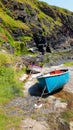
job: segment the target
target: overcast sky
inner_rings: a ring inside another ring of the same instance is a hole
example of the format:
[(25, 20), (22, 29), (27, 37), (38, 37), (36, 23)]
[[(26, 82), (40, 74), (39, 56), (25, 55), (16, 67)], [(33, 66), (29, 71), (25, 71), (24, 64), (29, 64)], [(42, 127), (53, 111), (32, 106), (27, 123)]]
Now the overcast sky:
[(73, 0), (38, 0), (40, 1), (44, 1), (51, 5), (53, 5), (61, 7), (67, 9), (71, 11), (73, 11)]

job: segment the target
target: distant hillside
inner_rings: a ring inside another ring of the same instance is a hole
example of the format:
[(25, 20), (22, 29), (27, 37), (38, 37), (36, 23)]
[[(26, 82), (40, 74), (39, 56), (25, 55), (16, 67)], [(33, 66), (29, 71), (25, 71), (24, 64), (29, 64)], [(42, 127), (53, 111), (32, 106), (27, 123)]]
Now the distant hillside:
[(44, 47), (47, 52), (51, 52), (51, 51), (60, 49), (63, 50), (69, 49), (73, 49), (73, 12), (68, 11), (68, 10), (53, 6), (51, 6), (44, 2), (41, 2), (37, 0), (0, 0), (0, 42), (1, 48), (5, 48), (9, 50), (10, 52), (18, 54), (25, 54), (29, 51), (27, 50), (33, 48), (33, 49), (35, 53), (38, 48), (38, 51), (43, 51), (44, 53)]

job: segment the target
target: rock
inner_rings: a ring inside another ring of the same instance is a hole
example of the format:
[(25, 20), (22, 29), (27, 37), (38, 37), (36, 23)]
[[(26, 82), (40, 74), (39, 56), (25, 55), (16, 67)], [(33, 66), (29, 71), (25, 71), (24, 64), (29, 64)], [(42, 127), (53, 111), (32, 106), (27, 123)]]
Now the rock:
[(60, 111), (60, 112), (64, 111), (67, 107), (67, 103), (63, 103), (59, 100), (57, 100), (54, 106), (54, 109)]
[(24, 31), (22, 29), (18, 28), (16, 28), (16, 29), (12, 31), (12, 34), (15, 40), (19, 40), (19, 37), (24, 36)]
[(45, 37), (39, 34), (35, 35), (37, 34), (34, 34), (34, 40), (36, 44), (36, 46), (37, 46), (39, 51), (42, 52), (43, 55), (46, 49), (46, 41)]
[(25, 7), (24, 3), (19, 3), (19, 8), (20, 10), (24, 10), (25, 8)]
[(73, 130), (73, 121), (71, 121), (70, 124), (70, 130)]
[(15, 10), (19, 8), (18, 2), (16, 1), (12, 1), (12, 6), (14, 11)]
[(42, 130), (50, 130), (50, 129), (46, 122), (45, 121), (43, 122), (39, 122), (33, 119), (29, 118), (27, 118), (27, 119), (22, 121), (20, 126), (21, 130), (25, 130), (23, 129), (27, 130), (28, 129), (33, 130), (31, 129), (35, 130), (39, 130), (37, 129)]
[(0, 17), (0, 23), (2, 23), (2, 19)]
[(57, 115), (65, 111), (67, 107), (67, 103), (63, 102), (62, 103), (60, 98), (56, 98), (55, 96), (50, 96), (48, 99), (48, 104), (50, 104), (50, 108), (49, 108), (48, 112), (53, 112), (57, 114)]
[(13, 47), (8, 43), (10, 42), (4, 42), (6, 43), (2, 45), (2, 49), (3, 47), (6, 48), (10, 53), (14, 53), (14, 47)]
[(26, 10), (22, 10), (20, 11), (16, 10), (14, 14), (13, 15), (14, 19), (19, 20), (23, 22), (26, 22), (27, 16), (26, 12), (24, 11)]
[(69, 16), (68, 19), (70, 23), (73, 23), (73, 16)]
[(70, 77), (70, 79), (68, 83), (64, 86), (64, 90), (70, 93), (73, 93), (73, 83), (72, 78), (73, 80), (72, 76), (73, 78), (73, 67), (69, 67)]
[(18, 79), (23, 82), (27, 80), (29, 77), (29, 75), (25, 74), (23, 75), (21, 75), (23, 76)]
[(7, 4), (8, 2), (8, 0), (2, 0), (3, 4)]
[(41, 3), (41, 6), (38, 1), (38, 5), (41, 10), (47, 15), (52, 17), (52, 18), (56, 19), (56, 14), (53, 8), (49, 6), (48, 7), (45, 3)]
[(11, 1), (7, 4), (7, 8), (11, 11), (17, 10), (19, 7), (18, 2), (16, 1)]
[(34, 108), (36, 109), (40, 109), (42, 106), (42, 104), (34, 104)]

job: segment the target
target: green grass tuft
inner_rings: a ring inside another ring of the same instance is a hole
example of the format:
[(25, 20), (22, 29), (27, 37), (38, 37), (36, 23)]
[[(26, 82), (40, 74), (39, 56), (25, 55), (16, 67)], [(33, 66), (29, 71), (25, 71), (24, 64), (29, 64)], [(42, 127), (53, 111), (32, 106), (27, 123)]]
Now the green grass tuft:
[[(21, 94), (21, 90), (22, 84), (18, 81), (17, 80), (15, 76), (15, 72), (14, 72), (13, 68), (10, 67), (6, 68), (5, 66), (1, 66), (0, 69), (0, 102), (1, 100), (0, 104), (1, 102), (4, 103), (5, 103), (6, 100), (7, 101), (17, 96), (20, 96)], [(5, 101), (3, 100), (5, 99)]]
[(5, 109), (1, 108), (0, 109), (0, 130), (6, 130), (15, 129), (16, 130), (17, 129), (20, 122), (22, 118), (22, 117), (13, 116), (9, 116), (6, 114), (5, 113)]
[(69, 123), (70, 120), (73, 119), (73, 112), (68, 110), (66, 111), (63, 113), (62, 112), (62, 117), (65, 121)]
[(25, 24), (25, 23), (20, 22), (22, 21), (15, 20), (8, 15), (7, 16), (6, 12), (4, 12), (1, 8), (0, 11), (0, 18), (3, 20), (3, 24), (6, 26), (8, 26), (12, 29), (17, 28), (26, 29), (24, 30), (29, 30), (28, 26), (26, 25)]
[(5, 28), (1, 27), (0, 28), (0, 43), (2, 44), (6, 42), (9, 42), (11, 46), (14, 46), (14, 40), (10, 34)]
[(63, 66), (73, 66), (73, 62), (67, 62), (63, 64), (65, 65)]
[(5, 54), (1, 52), (0, 53), (0, 67), (5, 65), (9, 65), (13, 64), (14, 61), (13, 56), (10, 55), (5, 53)]

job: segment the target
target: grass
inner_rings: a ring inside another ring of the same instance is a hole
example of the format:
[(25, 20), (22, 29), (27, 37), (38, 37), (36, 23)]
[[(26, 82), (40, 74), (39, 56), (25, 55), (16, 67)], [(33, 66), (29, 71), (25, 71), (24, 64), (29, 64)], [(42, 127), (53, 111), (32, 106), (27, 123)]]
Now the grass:
[(62, 14), (67, 15), (71, 15), (72, 13), (72, 12), (66, 9), (59, 7), (53, 6), (54, 10), (61, 13)]
[(26, 42), (31, 40), (33, 38), (30, 36), (24, 36), (20, 38), (20, 40)]
[(35, 9), (36, 8), (37, 10), (36, 2), (39, 0), (26, 0), (28, 1), (24, 0), (15, 0), (18, 2), (23, 3), (24, 2), (31, 5), (31, 7)]
[(21, 71), (17, 71), (16, 73), (16, 77), (18, 78), (21, 77), (25, 72), (26, 74), (27, 69), (26, 66), (24, 66)]
[[(22, 62), (20, 57), (16, 56), (6, 53), (0, 52), (0, 98), (5, 98), (5, 96), (7, 100), (9, 98), (10, 100), (11, 96), (13, 98), (17, 96), (20, 96), (21, 94), (23, 84), (17, 79), (23, 74), (26, 73), (26, 68), (24, 65), (21, 70), (16, 70), (19, 69), (15, 67), (16, 65), (16, 63), (20, 63)], [(4, 102), (4, 99), (3, 100)]]
[(71, 119), (72, 121), (73, 117), (73, 112), (69, 110), (66, 110), (63, 114), (62, 112), (62, 117), (65, 121), (69, 123)]
[(46, 14), (41, 11), (40, 11), (38, 15), (39, 18), (43, 19), (47, 18), (45, 19), (49, 22), (54, 22), (54, 21), (51, 17), (46, 15)]
[(1, 1), (1, 0), (0, 1), (0, 7), (3, 8), (4, 8), (4, 6)]
[(8, 42), (9, 42), (11, 46), (14, 46), (14, 40), (8, 31), (4, 28), (0, 26), (0, 41), (1, 43)]
[(15, 63), (17, 60), (18, 59), (19, 62), (19, 59), (11, 55), (7, 53), (3, 54), (5, 53), (0, 52), (0, 130), (6, 130), (15, 129), (13, 128), (18, 129), (18, 126), (23, 117), (22, 116), (18, 116), (15, 114), (11, 116), (10, 114), (7, 114), (7, 111), (11, 111), (11, 108), (8, 109), (3, 107), (3, 105), (5, 106), (6, 104), (6, 107), (8, 103), (13, 99), (17, 97), (23, 96), (22, 89), (23, 89), (22, 85), (23, 87), (23, 83), (21, 83), (18, 79), (21, 74), (23, 74), (20, 72), (26, 72), (23, 70), (27, 69), (25, 68), (24, 67), (22, 71), (18, 71), (18, 73), (15, 69)]
[(1, 8), (0, 10), (0, 17), (3, 21), (4, 25), (11, 27), (11, 29), (18, 28), (24, 29), (25, 30), (29, 30), (28, 26), (26, 25), (25, 24), (25, 23), (20, 22), (22, 21), (14, 20), (13, 18), (6, 14), (6, 12), (4, 12)]
[(22, 92), (21, 93), (22, 84), (18, 81), (16, 79), (15, 74), (13, 68), (10, 67), (6, 68), (5, 66), (1, 66), (0, 69), (0, 104), (5, 103), (6, 101), (6, 103), (11, 99), (15, 98), (16, 96), (20, 96)]
[(73, 62), (67, 62), (63, 64), (65, 65), (63, 66), (73, 66)]
[(1, 52), (0, 53), (0, 67), (4, 65), (9, 65), (13, 64), (14, 61), (14, 57), (11, 55), (5, 53), (5, 54)]
[(6, 115), (4, 111), (6, 111), (2, 108), (0, 108), (0, 130), (6, 130), (15, 129), (16, 130), (17, 129), (20, 122), (22, 118), (23, 117), (11, 116)]
[(25, 45), (25, 40), (24, 42), (18, 41), (16, 41), (15, 44), (15, 55), (28, 54), (28, 53), (27, 49)]
[(11, 66), (14, 66), (14, 61), (15, 63), (14, 59), (15, 60), (13, 56), (5, 53), (4, 55), (1, 51), (0, 54), (0, 104), (2, 104), (6, 103), (11, 99), (15, 98), (15, 97), (23, 95), (22, 94), (22, 86), (23, 84), (19, 81), (17, 77), (17, 73), (15, 69), (16, 68)]

